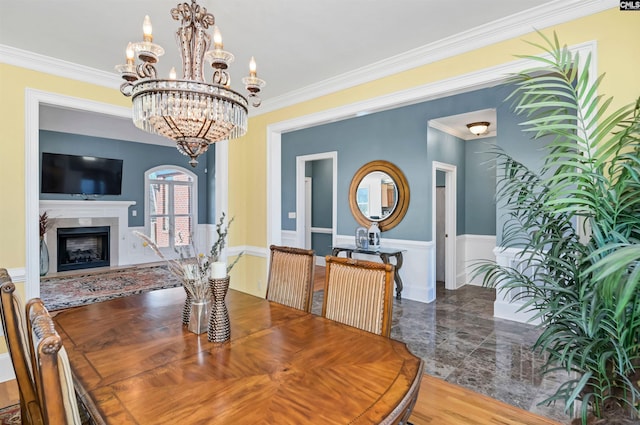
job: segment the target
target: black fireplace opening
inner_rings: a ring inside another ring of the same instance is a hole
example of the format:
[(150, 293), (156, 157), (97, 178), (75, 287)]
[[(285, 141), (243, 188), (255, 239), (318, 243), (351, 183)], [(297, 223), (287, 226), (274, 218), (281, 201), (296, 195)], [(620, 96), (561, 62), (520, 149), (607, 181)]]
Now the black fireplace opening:
[(110, 266), (110, 226), (96, 226), (93, 227), (57, 228), (57, 244), (58, 248), (57, 263), (57, 272), (92, 268)]

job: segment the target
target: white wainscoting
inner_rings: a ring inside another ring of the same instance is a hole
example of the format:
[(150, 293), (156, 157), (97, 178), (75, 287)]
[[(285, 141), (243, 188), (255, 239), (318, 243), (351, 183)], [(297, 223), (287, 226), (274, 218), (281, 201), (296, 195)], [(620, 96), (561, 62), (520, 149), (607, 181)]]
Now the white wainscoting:
[(457, 236), (456, 241), (456, 245), (457, 249), (456, 254), (456, 269), (457, 273), (456, 278), (456, 287), (458, 288), (466, 284), (480, 286), (482, 285), (482, 278), (478, 277), (472, 278), (474, 265), (478, 260), (490, 260), (495, 261), (494, 249), (496, 245), (496, 237), (487, 235), (477, 235), (467, 234)]
[(295, 231), (287, 230), (283, 230), (281, 233), (281, 240), (282, 246), (297, 247), (297, 232)]
[[(435, 300), (435, 273), (429, 273), (429, 271), (433, 271), (435, 266), (435, 247), (433, 242), (415, 241), (407, 240), (389, 239), (382, 237), (380, 246), (407, 250), (403, 254), (403, 265), (400, 272), (403, 284), (402, 298), (428, 303)], [(338, 245), (354, 245), (354, 235), (336, 235), (336, 241)], [(361, 258), (376, 261), (381, 261), (378, 256), (354, 254), (354, 258)]]
[[(538, 324), (540, 321), (530, 321), (535, 314), (534, 312), (518, 311), (523, 305), (523, 301), (513, 301), (515, 294), (511, 291), (501, 291), (498, 286), (496, 294), (496, 300), (494, 304), (494, 317), (506, 319), (524, 323), (529, 323)], [(496, 247), (494, 250), (497, 264), (506, 267), (516, 267), (517, 264), (515, 260), (516, 256), (520, 251), (514, 248), (508, 248)]]

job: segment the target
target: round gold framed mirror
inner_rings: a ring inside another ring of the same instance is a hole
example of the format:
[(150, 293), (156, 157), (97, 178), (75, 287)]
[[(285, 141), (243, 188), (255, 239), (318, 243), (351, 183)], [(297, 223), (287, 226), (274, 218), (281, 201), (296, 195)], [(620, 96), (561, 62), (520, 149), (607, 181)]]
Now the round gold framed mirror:
[(410, 198), (407, 180), (399, 168), (390, 162), (382, 160), (377, 160), (368, 163), (361, 167), (355, 174), (352, 180), (349, 191), (349, 202), (351, 211), (358, 224), (368, 227), (372, 222), (377, 222), (381, 231), (385, 231), (397, 226), (404, 217), (408, 208)]

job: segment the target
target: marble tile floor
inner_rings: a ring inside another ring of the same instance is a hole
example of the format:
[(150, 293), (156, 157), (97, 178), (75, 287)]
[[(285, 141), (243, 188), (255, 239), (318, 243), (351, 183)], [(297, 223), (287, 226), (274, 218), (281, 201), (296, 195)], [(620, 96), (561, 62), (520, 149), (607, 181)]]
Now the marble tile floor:
[[(547, 398), (559, 386), (558, 377), (548, 376), (542, 378), (539, 373), (542, 358), (530, 350), (539, 332), (533, 325), (493, 318), (494, 289), (467, 285), (457, 290), (445, 290), (444, 285), (438, 284), (436, 301), (428, 304), (404, 299), (400, 300), (394, 299), (391, 337), (406, 343), (411, 351), (424, 359), (426, 373), (518, 407), (556, 420), (562, 423), (570, 423), (570, 417), (563, 412), (562, 402), (550, 406), (538, 404)], [(321, 314), (323, 291), (315, 291), (312, 312)]]

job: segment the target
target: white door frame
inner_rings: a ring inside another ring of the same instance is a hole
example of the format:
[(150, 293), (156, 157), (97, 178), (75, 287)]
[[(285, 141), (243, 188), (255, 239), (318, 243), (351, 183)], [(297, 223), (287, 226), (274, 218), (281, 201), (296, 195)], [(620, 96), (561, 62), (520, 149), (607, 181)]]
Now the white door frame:
[[(111, 116), (131, 119), (131, 108), (118, 106), (65, 95), (28, 88), (25, 91), (25, 236), (26, 240), (25, 291), (27, 299), (39, 297), (40, 293), (39, 258), (39, 174), (39, 129), (40, 125), (39, 110), (41, 105), (60, 107)], [(226, 210), (228, 203), (228, 176), (227, 171), (228, 153), (227, 142), (216, 143), (216, 169), (220, 165), (225, 164), (222, 170), (216, 170), (215, 188), (216, 196), (216, 212), (219, 216), (221, 210)]]
[[(456, 183), (457, 177), (457, 168), (455, 165), (433, 161), (432, 164), (432, 240), (435, 241), (436, 231), (436, 177), (437, 171), (441, 171), (445, 173), (445, 275), (445, 289), (457, 289), (456, 282), (456, 253), (457, 245), (456, 241), (457, 229), (456, 223), (457, 219), (457, 205), (456, 201), (457, 191)], [(431, 271), (435, 282), (435, 268)]]
[(332, 159), (332, 245), (336, 245), (337, 223), (337, 151), (327, 152), (300, 156), (296, 157), (296, 241), (297, 247), (305, 248), (306, 211), (305, 192), (305, 167), (307, 161), (312, 161), (328, 159)]

